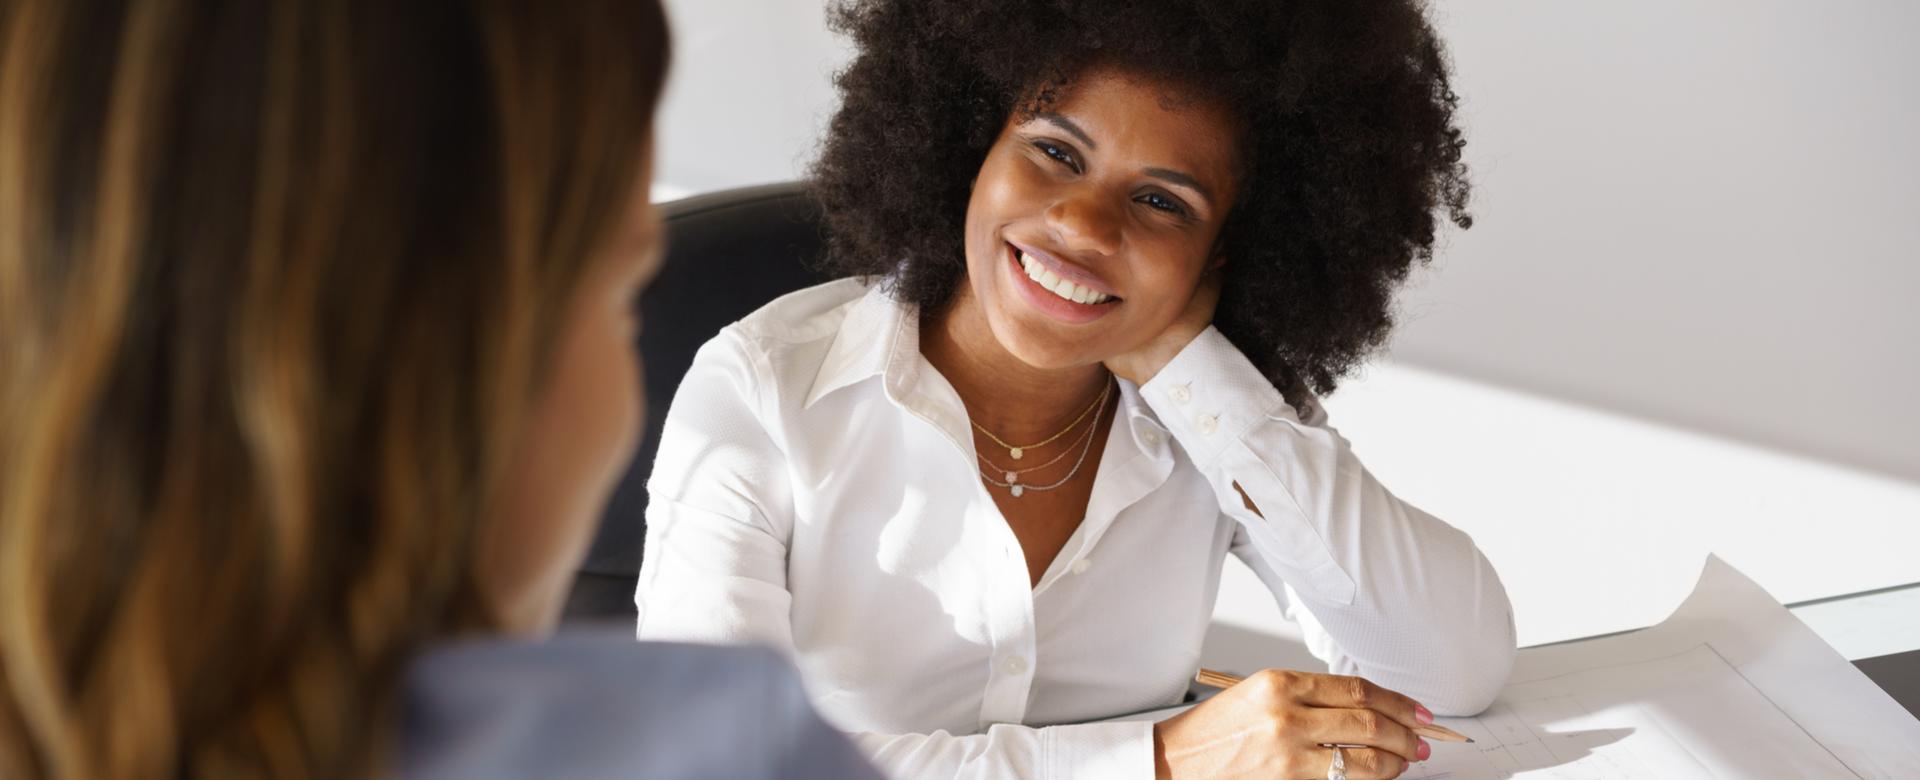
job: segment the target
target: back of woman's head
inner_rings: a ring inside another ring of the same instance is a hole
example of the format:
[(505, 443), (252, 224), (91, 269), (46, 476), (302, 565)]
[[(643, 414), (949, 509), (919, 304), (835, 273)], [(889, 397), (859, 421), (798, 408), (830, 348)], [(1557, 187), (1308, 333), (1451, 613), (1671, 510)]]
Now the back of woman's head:
[(636, 189), (667, 54), (664, 21), (657, 3), (399, 2), (376, 0), (191, 1), (15, 0), (0, 7), (0, 684), (0, 775), (73, 777), (198, 775), (351, 776), (379, 770), (391, 721), (393, 685), (412, 649), (437, 636), (491, 626), (473, 582), (473, 553), (492, 485), (548, 358), (562, 305)]

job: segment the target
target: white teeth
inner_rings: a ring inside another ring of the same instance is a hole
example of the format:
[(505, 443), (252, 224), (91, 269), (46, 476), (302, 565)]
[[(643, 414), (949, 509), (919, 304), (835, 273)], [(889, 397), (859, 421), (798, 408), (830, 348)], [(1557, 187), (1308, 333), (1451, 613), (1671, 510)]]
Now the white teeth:
[(1027, 275), (1041, 287), (1064, 299), (1083, 304), (1098, 304), (1110, 300), (1111, 296), (1078, 285), (1055, 274), (1025, 252), (1021, 252), (1018, 259)]

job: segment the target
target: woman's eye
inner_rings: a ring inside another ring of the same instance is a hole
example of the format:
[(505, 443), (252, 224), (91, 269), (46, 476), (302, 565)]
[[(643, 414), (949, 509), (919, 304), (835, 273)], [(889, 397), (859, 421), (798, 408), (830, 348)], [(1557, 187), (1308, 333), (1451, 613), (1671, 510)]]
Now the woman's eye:
[(1069, 152), (1057, 145), (1046, 141), (1035, 141), (1034, 146), (1049, 157), (1061, 163), (1076, 172), (1080, 171), (1078, 163)]
[(1187, 212), (1181, 204), (1166, 196), (1156, 193), (1149, 193), (1138, 199), (1152, 208), (1177, 215), (1184, 216)]

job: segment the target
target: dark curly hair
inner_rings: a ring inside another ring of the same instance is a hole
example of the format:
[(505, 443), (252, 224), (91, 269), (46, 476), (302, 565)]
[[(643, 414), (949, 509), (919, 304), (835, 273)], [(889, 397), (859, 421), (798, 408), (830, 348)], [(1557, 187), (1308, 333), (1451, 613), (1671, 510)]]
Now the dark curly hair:
[(1470, 226), (1466, 172), (1446, 56), (1418, 1), (1408, 0), (846, 0), (830, 10), (830, 23), (858, 46), (855, 58), (836, 78), (842, 99), (810, 176), (831, 232), (826, 270), (843, 276), (891, 276), (893, 295), (928, 310), (945, 305), (965, 275), (963, 230), (972, 180), (1011, 114), (1039, 110), (1090, 63), (1111, 64), (1195, 88), (1236, 111), (1245, 128), (1240, 191), (1219, 240), (1228, 262), (1215, 324), (1295, 403), (1305, 390), (1323, 394), (1384, 340), (1392, 324), (1392, 296), (1414, 263), (1431, 260), (1439, 208), (1461, 229)]

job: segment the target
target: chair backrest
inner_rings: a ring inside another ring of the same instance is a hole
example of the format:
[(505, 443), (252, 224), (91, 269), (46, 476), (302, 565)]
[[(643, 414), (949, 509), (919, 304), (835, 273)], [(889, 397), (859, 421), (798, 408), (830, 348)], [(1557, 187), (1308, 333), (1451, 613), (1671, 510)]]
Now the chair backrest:
[(670, 402), (696, 351), (726, 326), (782, 295), (829, 279), (815, 268), (826, 244), (819, 208), (799, 183), (782, 183), (715, 192), (662, 205), (667, 241), (662, 269), (640, 299), (642, 325), (637, 344), (645, 371), (647, 418), (640, 448), (610, 500), (595, 539), (575, 581), (566, 606), (565, 620), (615, 620), (635, 616), (633, 597), (643, 550), (647, 483)]

